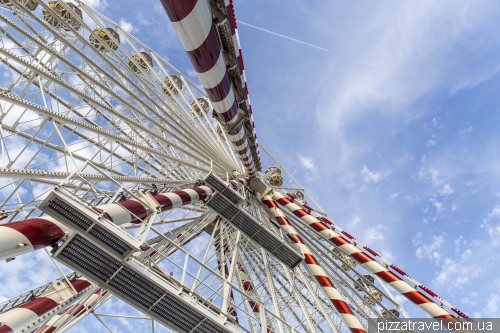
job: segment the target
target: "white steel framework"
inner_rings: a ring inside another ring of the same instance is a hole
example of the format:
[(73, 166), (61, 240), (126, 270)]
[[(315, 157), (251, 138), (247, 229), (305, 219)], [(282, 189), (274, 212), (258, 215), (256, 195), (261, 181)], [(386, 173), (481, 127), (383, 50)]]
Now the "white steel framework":
[[(332, 223), (326, 213), (282, 165), (262, 147), (267, 156), (261, 161), (275, 167), (264, 174), (254, 131), (245, 128), (251, 120), (240, 112), (229, 127), (211, 116), (219, 114), (209, 96), (159, 55), (81, 0), (75, 2), (27, 0), (0, 0), (0, 142), (0, 257), (10, 262), (25, 253), (47, 249), (53, 258), (76, 272), (0, 304), (0, 332), (65, 332), (91, 313), (110, 332), (106, 319), (151, 320), (151, 330), (155, 332), (155, 320), (174, 332), (364, 332), (374, 319), (407, 317), (394, 295), (398, 291), (434, 317), (466, 316), (378, 255), (373, 259), (376, 265), (359, 262), (354, 238)], [(214, 12), (227, 64), (236, 63), (237, 54), (227, 48), (232, 1), (212, 0), (202, 4)], [(113, 294), (142, 312), (144, 316), (93, 312), (112, 298)], [(230, 69), (230, 75), (241, 75), (241, 82), (232, 81), (238, 107), (251, 112), (243, 71), (239, 74)], [(238, 151), (235, 128), (243, 121), (238, 135), (245, 135), (251, 153)], [(47, 304), (42, 310), (29, 310), (40, 298)], [(293, 190), (315, 203), (315, 208), (308, 206), (305, 198), (286, 193)], [(283, 248), (278, 254), (265, 242), (275, 242)], [(331, 235), (340, 236), (347, 246), (331, 241)], [(204, 180), (212, 174), (222, 187)], [(386, 274), (393, 274), (395, 281), (388, 283)], [(252, 155), (253, 165), (241, 158)]]

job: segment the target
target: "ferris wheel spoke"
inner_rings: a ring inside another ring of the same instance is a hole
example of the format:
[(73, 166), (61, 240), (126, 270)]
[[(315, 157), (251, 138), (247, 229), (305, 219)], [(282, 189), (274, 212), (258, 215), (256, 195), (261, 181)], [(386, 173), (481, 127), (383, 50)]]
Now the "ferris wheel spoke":
[(64, 123), (68, 126), (73, 125), (71, 126), (79, 127), (85, 130), (121, 144), (126, 148), (135, 148), (153, 155), (157, 155), (168, 160), (174, 161), (200, 171), (210, 171), (206, 167), (202, 167), (198, 165), (167, 154), (146, 146), (142, 143), (133, 141), (127, 138), (124, 138), (95, 126), (88, 125), (64, 115), (33, 104), (30, 102), (22, 99), (13, 93), (12, 93), (0, 88), (0, 99), (2, 99), (17, 106), (32, 110), (32, 111), (43, 114), (59, 122)]
[[(80, 76), (84, 76), (86, 75), (83, 71), (79, 70), (78, 71), (76, 65), (72, 65), (72, 69), (78, 72), (76, 73)], [(55, 58), (57, 56), (60, 54), (49, 48), (45, 47), (44, 52), (51, 52)], [(90, 99), (86, 94), (84, 98), (88, 103)], [(64, 61), (64, 58), (59, 57), (59, 61)], [(66, 86), (65, 89), (70, 89), (71, 91), (71, 86)], [(95, 107), (98, 103), (94, 101), (93, 106)], [(151, 120), (153, 119), (149, 119), (150, 123), (154, 123), (155, 122)], [(107, 88), (105, 86), (101, 86), (101, 89)], [(74, 92), (76, 91), (73, 88), (73, 92), (78, 93), (80, 92), (78, 91)], [(152, 135), (150, 130), (148, 134)], [(43, 45), (39, 45), (39, 47), (43, 47)], [(94, 81), (94, 85), (96, 83), (95, 79)], [(109, 109), (109, 107), (107, 111), (111, 111)], [(102, 102), (100, 106), (102, 107)], [(88, 78), (88, 74), (86, 77)], [(133, 124), (136, 125), (136, 123)], [(116, 116), (116, 111), (115, 114)]]
[[(137, 83), (142, 84), (142, 88), (149, 92), (146, 97), (151, 98), (151, 94), (156, 94), (155, 91), (161, 91), (160, 88), (156, 82), (162, 82), (162, 78), (158, 77), (154, 71), (150, 71), (150, 75), (146, 75), (146, 70), (142, 68), (139, 68), (142, 75), (136, 75)], [(173, 100), (178, 101), (174, 94), (169, 94), (170, 99), (158, 98), (155, 100), (157, 104), (164, 104), (169, 109), (173, 111), (174, 118), (172, 118), (180, 128), (190, 125), (197, 127), (198, 123), (187, 124), (183, 119), (182, 114), (176, 112), (179, 108), (171, 108), (167, 101)], [(133, 48), (134, 44), (138, 44), (143, 48), (147, 48), (147, 47), (131, 36), (125, 33), (123, 35)], [(95, 19), (93, 15), (100, 14), (91, 8), (82, 4), (82, 8), (87, 12), (87, 14)], [(198, 144), (204, 146), (210, 150), (210, 147), (205, 146), (208, 141), (204, 140), (198, 140)], [(195, 131), (186, 138), (191, 139), (192, 134), (193, 135), (197, 136), (204, 131)], [(188, 115), (191, 111), (190, 107), (183, 108), (181, 103), (177, 103), (180, 109), (189, 110)], [(170, 74), (160, 64), (160, 67), (168, 78)], [(150, 50), (149, 51), (155, 59), (159, 58)], [(136, 54), (140, 55), (138, 48), (135, 48)], [(101, 25), (101, 28), (104, 28), (97, 18), (96, 22)], [(151, 75), (156, 76), (156, 80), (151, 79)], [(107, 18), (100, 16), (101, 19), (107, 20)], [(195, 96), (191, 94), (190, 98), (195, 98)], [(120, 43), (119, 48), (123, 48)], [(189, 105), (185, 99), (186, 105)], [(118, 61), (122, 61), (121, 59), (117, 59)], [(166, 89), (169, 89), (167, 85)], [(84, 22), (82, 22), (83, 26)]]
[[(301, 327), (303, 332), (307, 332), (314, 331), (314, 327), (311, 320), (308, 308), (302, 299), (303, 295), (298, 293), (294, 280), (285, 265), (268, 260), (270, 269), (267, 272), (262, 264), (260, 249), (254, 248), (250, 251), (246, 250), (243, 256), (245, 264), (244, 268), (253, 278), (256, 287), (260, 292), (263, 298), (268, 299), (275, 298), (277, 302), (279, 310), (282, 314), (284, 321), (293, 325), (297, 331)], [(269, 285), (260, 278), (263, 271), (268, 277), (273, 283)]]

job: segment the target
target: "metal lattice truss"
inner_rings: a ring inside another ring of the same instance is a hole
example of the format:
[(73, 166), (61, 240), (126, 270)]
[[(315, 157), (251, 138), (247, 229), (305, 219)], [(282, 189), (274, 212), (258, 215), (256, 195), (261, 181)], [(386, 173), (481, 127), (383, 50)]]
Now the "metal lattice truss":
[[(91, 313), (111, 332), (103, 317), (115, 317), (157, 321), (177, 332), (344, 332), (351, 328), (309, 268), (303, 254), (266, 206), (245, 175), (245, 168), (235, 153), (224, 129), (210, 117), (212, 107), (203, 91), (157, 54), (107, 18), (78, 0), (76, 6), (60, 1), (45, 2), (28, 0), (12, 1), (0, 1), (0, 139), (2, 152), (0, 171), (0, 230), (4, 232), (1, 257), (9, 261), (22, 254), (49, 246), (55, 266), (61, 270), (56, 260), (77, 272), (0, 304), (0, 325), (18, 325), (10, 331), (63, 332)], [(286, 216), (322, 267), (356, 320), (366, 329), (374, 318), (395, 318), (405, 313), (382, 280), (356, 263), (290, 212), (284, 210)], [(260, 174), (260, 181), (283, 195), (290, 190), (307, 191), (268, 153), (269, 158), (289, 175), (290, 185), (284, 184), (279, 173)], [(145, 317), (93, 312), (114, 295), (144, 313)], [(56, 238), (33, 241), (22, 232), (30, 222), (60, 231)], [(58, 305), (30, 318), (19, 317), (18, 308), (29, 309), (29, 304), (49, 298)], [(288, 262), (264, 245), (271, 240), (289, 252)], [(215, 189), (204, 184), (207, 175), (213, 175), (230, 190)], [(236, 216), (243, 216), (259, 228), (255, 233), (237, 223)], [(230, 219), (219, 210), (224, 200), (236, 200), (224, 207), (236, 214)], [(327, 216), (311, 197), (318, 208), (315, 217)], [(220, 12), (222, 1), (212, 3)]]

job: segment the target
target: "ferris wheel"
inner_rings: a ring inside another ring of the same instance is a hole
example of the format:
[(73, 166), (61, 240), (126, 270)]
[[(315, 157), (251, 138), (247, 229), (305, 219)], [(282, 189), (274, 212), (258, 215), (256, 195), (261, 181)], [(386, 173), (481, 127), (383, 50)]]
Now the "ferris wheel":
[[(437, 318), (463, 318), (467, 316), (334, 223), (330, 217), (286, 169), (257, 140), (232, 0), (161, 0), (163, 6), (201, 82), (201, 88), (143, 43), (83, 1), (0, 0), (0, 139), (2, 153), (0, 171), (0, 259), (9, 262), (35, 251), (46, 251), (62, 277), (0, 304), (0, 332), (65, 332), (89, 315), (96, 317), (111, 332), (105, 318), (147, 319), (174, 332), (366, 332), (375, 319), (393, 319), (409, 317), (395, 296), (402, 295), (422, 310), (422, 315)], [(115, 297), (144, 314), (141, 318), (118, 313), (99, 313), (99, 307)]]

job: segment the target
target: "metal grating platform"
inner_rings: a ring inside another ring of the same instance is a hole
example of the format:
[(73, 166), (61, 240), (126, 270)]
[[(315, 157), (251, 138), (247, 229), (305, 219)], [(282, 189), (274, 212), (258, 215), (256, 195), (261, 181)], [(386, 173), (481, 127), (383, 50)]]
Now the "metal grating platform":
[(50, 193), (40, 206), (40, 209), (57, 220), (76, 232), (81, 232), (86, 234), (89, 239), (91, 239), (108, 251), (119, 260), (124, 259), (130, 256), (134, 252), (139, 251), (140, 243), (135, 239), (112, 223), (100, 218), (95, 212), (72, 199), (70, 194), (63, 193), (62, 189), (56, 189)]
[(205, 204), (212, 209), (218, 214), (232, 224), (255, 242), (261, 246), (278, 260), (293, 269), (296, 266), (303, 260), (303, 256), (282, 240), (268, 230), (253, 217), (245, 211), (232, 203), (224, 196), (219, 193), (215, 193)]
[(237, 205), (245, 199), (236, 192), (230, 187), (232, 186), (225, 183), (216, 176), (212, 174), (209, 174), (204, 180), (206, 184), (210, 186), (218, 192), (222, 194), (233, 203)]
[(70, 237), (64, 241), (55, 253), (53, 257), (134, 307), (147, 314), (176, 332), (207, 333), (241, 333), (247, 331), (232, 323), (217, 307), (204, 305), (189, 295), (178, 282), (144, 265), (128, 254), (139, 251), (140, 243), (134, 238), (116, 226), (100, 218), (96, 213), (74, 198), (64, 190), (58, 189), (51, 192), (40, 206), (42, 210), (70, 228), (74, 231)]
[(54, 255), (56, 259), (80, 273), (103, 288), (108, 290), (118, 297), (139, 310), (151, 316), (161, 323), (177, 332), (210, 333), (224, 333), (247, 332), (235, 327), (222, 324), (223, 319), (219, 312), (198, 305), (191, 305), (193, 299), (185, 293), (179, 293), (180, 286), (172, 283), (141, 264), (134, 259), (130, 259), (123, 264), (104, 251), (95, 244), (79, 234), (73, 234)]

